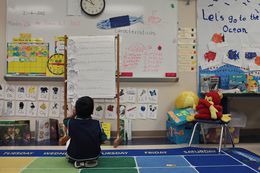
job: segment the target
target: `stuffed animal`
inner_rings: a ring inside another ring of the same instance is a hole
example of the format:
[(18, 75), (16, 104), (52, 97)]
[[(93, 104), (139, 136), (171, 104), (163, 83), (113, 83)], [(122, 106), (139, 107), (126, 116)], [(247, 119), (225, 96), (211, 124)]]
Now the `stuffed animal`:
[(175, 107), (176, 109), (189, 108), (195, 108), (198, 103), (199, 99), (199, 98), (194, 92), (190, 91), (185, 91), (181, 93), (177, 98), (175, 102)]
[(191, 91), (183, 91), (185, 92), (181, 92), (179, 96), (176, 98), (175, 105), (175, 109), (170, 111), (168, 111), (168, 118), (172, 120), (173, 120), (174, 124), (177, 125), (181, 125), (186, 123), (188, 123), (186, 122), (190, 120), (186, 118), (193, 115), (194, 117), (195, 109), (194, 109), (198, 103), (199, 98), (196, 94)]
[(222, 94), (217, 92), (218, 91), (211, 91), (206, 94), (204, 99), (199, 99), (199, 102), (197, 106), (196, 105), (196, 110), (197, 112), (194, 117), (196, 119), (204, 119), (211, 120), (209, 119), (216, 120), (221, 120), (225, 122), (227, 122), (231, 120), (230, 116), (227, 114), (223, 115), (222, 112), (222, 106), (221, 104)]

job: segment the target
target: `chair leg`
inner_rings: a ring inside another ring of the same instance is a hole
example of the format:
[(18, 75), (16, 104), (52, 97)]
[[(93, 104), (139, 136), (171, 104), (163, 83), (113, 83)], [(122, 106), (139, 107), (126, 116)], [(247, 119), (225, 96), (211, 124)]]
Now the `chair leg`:
[(196, 128), (199, 123), (200, 122), (196, 122), (193, 128), (192, 134), (189, 142), (189, 148), (191, 146), (193, 139), (196, 129)]
[(218, 152), (220, 153), (221, 151), (222, 143), (223, 133), (224, 129), (224, 125), (221, 125), (221, 131), (220, 135), (219, 144)]
[(201, 123), (200, 125), (203, 138), (204, 144), (206, 144), (207, 143), (205, 133), (204, 125)]
[(224, 146), (225, 147), (226, 147), (227, 141), (227, 136), (226, 138), (227, 134), (227, 132), (228, 128), (227, 130), (226, 126), (224, 126), (223, 134)]
[(225, 126), (227, 130), (228, 135), (232, 144), (233, 149), (235, 147), (232, 136), (226, 123)]

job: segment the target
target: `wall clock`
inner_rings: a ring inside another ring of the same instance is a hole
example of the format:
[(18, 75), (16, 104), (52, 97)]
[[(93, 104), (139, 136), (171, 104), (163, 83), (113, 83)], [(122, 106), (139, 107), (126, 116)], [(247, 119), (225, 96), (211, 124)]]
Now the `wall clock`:
[(58, 54), (54, 54), (48, 59), (47, 63), (47, 67), (51, 74), (52, 73), (54, 75), (63, 75), (64, 73), (64, 56), (65, 55), (61, 54), (56, 53)]
[(105, 7), (105, 0), (81, 0), (80, 6), (81, 6), (82, 11), (88, 15), (93, 16), (99, 15), (100, 14), (104, 11)]

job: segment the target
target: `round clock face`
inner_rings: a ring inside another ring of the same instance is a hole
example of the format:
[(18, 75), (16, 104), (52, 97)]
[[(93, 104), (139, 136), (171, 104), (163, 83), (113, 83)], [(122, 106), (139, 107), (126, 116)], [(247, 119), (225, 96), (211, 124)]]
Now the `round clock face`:
[(47, 67), (50, 72), (55, 75), (60, 75), (64, 74), (64, 55), (62, 54), (54, 54), (48, 59), (47, 63)]
[(94, 16), (102, 13), (105, 7), (105, 0), (81, 0), (80, 6), (81, 4), (81, 9), (88, 15)]

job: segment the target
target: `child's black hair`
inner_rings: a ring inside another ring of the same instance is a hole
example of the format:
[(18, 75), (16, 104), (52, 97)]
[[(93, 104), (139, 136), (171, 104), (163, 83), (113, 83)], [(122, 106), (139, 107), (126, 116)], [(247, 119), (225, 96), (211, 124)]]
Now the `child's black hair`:
[(93, 113), (94, 106), (94, 102), (92, 98), (88, 96), (83, 96), (85, 97), (80, 97), (76, 102), (76, 107), (75, 105), (76, 113), (77, 117), (80, 118), (90, 118), (92, 113)]

